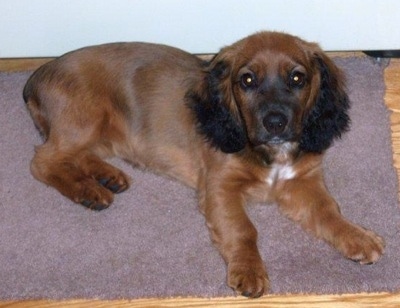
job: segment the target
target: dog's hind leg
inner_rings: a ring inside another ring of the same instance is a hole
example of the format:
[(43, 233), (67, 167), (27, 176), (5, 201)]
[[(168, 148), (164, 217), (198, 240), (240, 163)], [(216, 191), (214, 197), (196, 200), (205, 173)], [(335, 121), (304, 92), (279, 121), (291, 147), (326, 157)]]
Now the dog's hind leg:
[[(32, 83), (39, 82), (34, 80), (28, 83), (23, 95), (36, 126), (44, 137), (45, 143), (37, 148), (31, 164), (31, 171), (35, 178), (55, 188), (62, 194), (74, 201), (94, 210), (100, 210), (108, 207), (113, 202), (113, 194), (121, 192), (128, 188), (129, 184), (128, 178), (123, 172), (107, 163), (101, 158), (117, 156), (113, 149), (114, 145), (123, 144), (125, 140), (125, 128), (121, 113), (114, 109), (110, 101), (105, 98), (92, 95), (90, 91), (77, 91), (81, 88), (75, 84), (75, 88), (68, 90), (59, 87), (40, 85), (36, 85), (37, 90), (32, 92)], [(71, 85), (76, 81), (70, 81)]]
[(48, 142), (36, 148), (36, 152), (31, 164), (31, 170), (33, 175), (39, 180), (57, 189), (60, 193), (74, 201), (94, 210), (101, 210), (106, 208), (113, 202), (113, 194), (121, 192), (129, 187), (129, 182), (128, 178), (123, 172), (102, 160), (102, 159), (88, 150), (74, 150), (64, 151), (56, 149), (51, 143)]

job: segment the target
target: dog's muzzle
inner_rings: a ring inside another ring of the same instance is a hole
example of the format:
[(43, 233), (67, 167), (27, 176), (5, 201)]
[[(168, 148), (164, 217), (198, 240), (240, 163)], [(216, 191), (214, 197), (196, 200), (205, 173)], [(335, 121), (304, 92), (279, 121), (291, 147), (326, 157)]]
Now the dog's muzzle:
[(263, 144), (276, 145), (295, 139), (296, 133), (294, 129), (294, 114), (292, 110), (286, 109), (288, 110), (269, 110), (261, 120), (262, 122), (263, 129), (261, 132), (259, 141)]
[(288, 123), (288, 119), (286, 115), (281, 112), (269, 112), (265, 117), (263, 121), (263, 124), (268, 133), (272, 136), (270, 137), (276, 137), (282, 134), (285, 130)]

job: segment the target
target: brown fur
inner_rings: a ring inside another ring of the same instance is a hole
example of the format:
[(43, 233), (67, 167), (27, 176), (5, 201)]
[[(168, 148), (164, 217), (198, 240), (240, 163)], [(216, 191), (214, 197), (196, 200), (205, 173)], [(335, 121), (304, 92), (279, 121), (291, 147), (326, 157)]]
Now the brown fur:
[[(257, 232), (245, 212), (244, 205), (249, 201), (277, 203), (284, 214), (298, 222), (307, 230), (336, 248), (346, 257), (364, 264), (376, 262), (384, 251), (384, 242), (379, 236), (348, 221), (340, 213), (337, 205), (324, 186), (321, 164), (323, 153), (334, 138), (347, 128), (346, 101), (343, 76), (330, 59), (315, 45), (289, 35), (262, 31), (225, 48), (208, 63), (204, 63), (195, 56), (171, 47), (139, 43), (118, 43), (85, 48), (65, 55), (43, 66), (32, 75), (24, 90), (24, 98), (35, 123), (45, 139), (44, 144), (37, 147), (31, 166), (32, 174), (39, 180), (54, 187), (73, 201), (98, 210), (108, 207), (113, 200), (113, 195), (129, 188), (130, 180), (122, 171), (105, 162), (104, 158), (116, 156), (132, 163), (178, 179), (198, 191), (200, 208), (205, 217), (213, 240), (227, 264), (227, 284), (241, 294), (251, 297), (260, 296), (268, 290), (269, 283), (265, 267), (257, 248)], [(322, 113), (329, 117), (333, 114), (338, 121), (332, 136), (328, 134), (324, 143), (313, 140), (325, 134), (324, 129), (309, 137), (313, 128), (311, 118), (319, 119), (321, 112), (312, 112), (317, 108), (324, 109), (324, 99), (329, 101), (334, 111)], [(236, 145), (219, 148), (212, 120), (216, 112), (206, 113), (216, 107), (221, 108), (225, 123), (218, 126), (228, 140), (230, 132), (226, 123), (234, 125), (244, 141)], [(256, 82), (249, 87), (245, 85), (249, 73)], [(293, 72), (306, 78), (302, 84), (292, 84), (298, 81)], [(323, 87), (330, 89), (322, 96)]]

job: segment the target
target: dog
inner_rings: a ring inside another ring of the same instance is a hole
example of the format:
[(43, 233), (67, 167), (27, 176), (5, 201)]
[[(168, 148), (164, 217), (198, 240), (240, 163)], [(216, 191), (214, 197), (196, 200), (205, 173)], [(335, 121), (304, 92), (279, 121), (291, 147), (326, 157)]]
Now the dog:
[(350, 128), (348, 112), (350, 105), (343, 74), (318, 45), (288, 34), (264, 31), (256, 33), (223, 48), (208, 62), (184, 51), (163, 45), (144, 43), (115, 43), (83, 48), (64, 55), (42, 66), (30, 77), (25, 86), (23, 96), (34, 122), (44, 139), (44, 143), (36, 148), (31, 164), (31, 172), (35, 178), (55, 188), (66, 197), (93, 210), (103, 210), (112, 203), (114, 195), (128, 189), (131, 180), (122, 171), (103, 160), (110, 157), (119, 157), (139, 167), (172, 177), (197, 190), (200, 210), (204, 215), (212, 239), (227, 265), (227, 284), (237, 293), (247, 297), (259, 297), (268, 291), (269, 281), (264, 263), (257, 247), (257, 231), (246, 214), (244, 206), (248, 202), (276, 203), (284, 215), (297, 222), (306, 230), (335, 248), (347, 258), (363, 264), (370, 264), (378, 261), (384, 251), (384, 241), (380, 236), (349, 221), (341, 215), (338, 205), (324, 185), (322, 165), (323, 155), (332, 143)]

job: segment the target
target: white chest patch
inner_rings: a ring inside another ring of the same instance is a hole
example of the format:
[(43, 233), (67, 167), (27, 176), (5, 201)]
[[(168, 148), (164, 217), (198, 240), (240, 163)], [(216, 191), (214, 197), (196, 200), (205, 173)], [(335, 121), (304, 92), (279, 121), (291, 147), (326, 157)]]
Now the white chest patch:
[(288, 164), (275, 164), (277, 163), (273, 164), (271, 169), (265, 182), (271, 186), (278, 181), (284, 180), (288, 180), (293, 179), (296, 175), (296, 174), (292, 166)]

